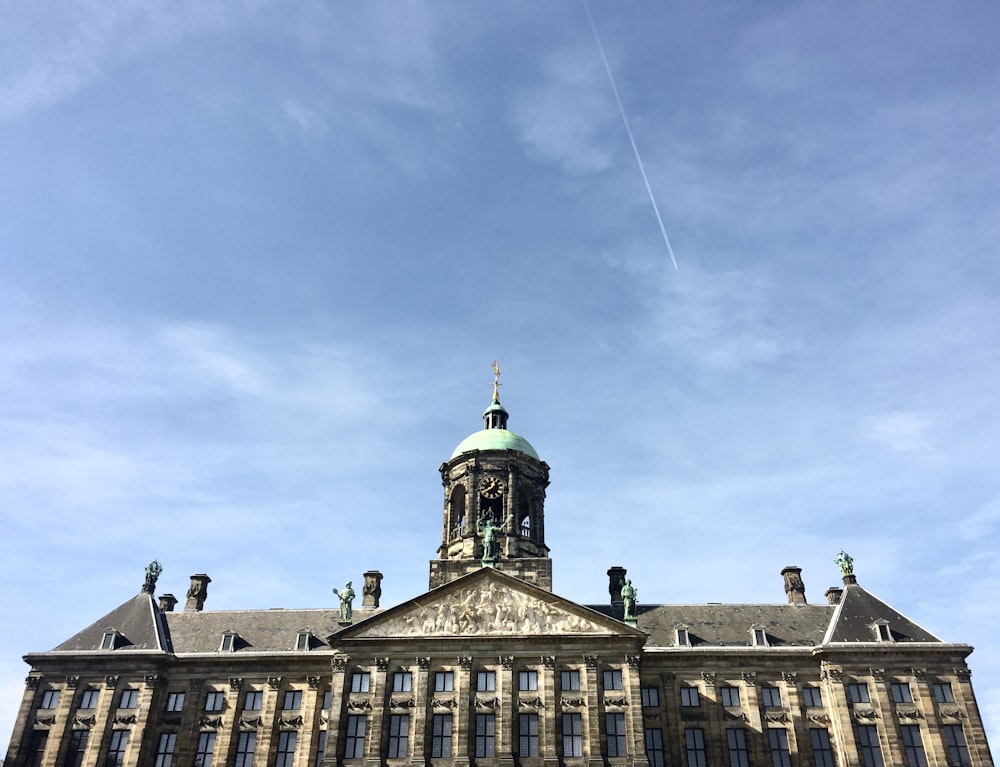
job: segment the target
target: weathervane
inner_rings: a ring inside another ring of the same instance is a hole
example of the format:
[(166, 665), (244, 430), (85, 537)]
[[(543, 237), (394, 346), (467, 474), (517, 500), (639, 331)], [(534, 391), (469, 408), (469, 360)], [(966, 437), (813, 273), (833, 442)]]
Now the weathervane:
[(494, 374), (493, 389), (493, 403), (499, 403), (499, 388), (502, 384), (498, 381), (501, 373), (498, 361), (494, 360), (492, 364), (492, 369)]

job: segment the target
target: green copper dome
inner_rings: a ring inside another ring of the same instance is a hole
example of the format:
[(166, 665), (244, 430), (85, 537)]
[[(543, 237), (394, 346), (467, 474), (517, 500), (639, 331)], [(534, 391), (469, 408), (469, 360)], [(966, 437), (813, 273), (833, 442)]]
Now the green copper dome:
[(499, 428), (487, 428), (474, 433), (464, 439), (455, 449), (451, 457), (452, 459), (464, 453), (479, 450), (505, 450), (510, 449), (519, 451), (537, 460), (541, 460), (534, 448), (527, 440), (511, 431)]

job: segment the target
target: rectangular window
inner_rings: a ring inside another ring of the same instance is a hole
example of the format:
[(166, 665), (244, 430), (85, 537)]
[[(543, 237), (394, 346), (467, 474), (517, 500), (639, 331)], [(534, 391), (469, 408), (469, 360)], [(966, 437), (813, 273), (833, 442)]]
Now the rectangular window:
[(787, 730), (780, 728), (768, 728), (768, 735), (772, 767), (791, 767), (791, 763)]
[(954, 698), (951, 683), (935, 683), (932, 687), (934, 700), (939, 703), (954, 703)]
[(283, 703), (283, 710), (298, 710), (301, 708), (302, 692), (298, 690), (290, 690), (285, 692)]
[[(347, 719), (347, 732), (345, 754), (345, 759), (359, 759), (364, 757), (364, 744), (367, 726), (367, 717), (363, 715), (349, 715)], [(404, 745), (404, 756), (405, 754), (405, 743)]]
[(171, 767), (174, 752), (176, 744), (176, 733), (161, 733), (158, 740), (155, 762), (155, 767)]
[(536, 757), (539, 755), (538, 714), (520, 714), (518, 719), (519, 733), (519, 756), (523, 758), (528, 757)]
[(662, 730), (658, 728), (646, 728), (644, 732), (645, 750), (650, 767), (665, 767), (664, 755)]
[(116, 636), (116, 632), (110, 631), (104, 634), (101, 645), (101, 649), (106, 650), (114, 649), (115, 640)]
[(912, 703), (913, 700), (909, 684), (907, 683), (893, 683), (890, 685), (893, 701), (896, 703)]
[(107, 767), (121, 767), (124, 761), (125, 752), (129, 737), (129, 730), (119, 729), (112, 732), (107, 758), (105, 763)]
[[(64, 764), (67, 767), (80, 767), (83, 761), (89, 739), (89, 730), (73, 730), (70, 737), (70, 741)], [(161, 767), (158, 762), (157, 767)]]
[(393, 683), (392, 692), (412, 692), (412, 672), (397, 672), (393, 674)]
[(325, 710), (331, 708), (332, 698), (332, 690), (326, 690), (323, 695), (322, 708)]
[(570, 691), (580, 691), (580, 673), (576, 670), (565, 670), (561, 672), (560, 679), (560, 684), (561, 690), (565, 692)]
[(477, 673), (477, 691), (482, 692), (491, 692), (496, 690), (496, 674), (492, 671), (483, 671)]
[(782, 704), (780, 690), (778, 687), (761, 687), (761, 696), (762, 702), (765, 707), (780, 707)]
[(583, 756), (582, 741), (582, 716), (578, 713), (567, 713), (562, 715), (562, 731), (563, 757), (576, 757)]
[(278, 743), (275, 761), (275, 767), (292, 767), (297, 739), (297, 733), (294, 731), (281, 731), (279, 734)]
[(87, 689), (82, 692), (79, 708), (82, 709), (93, 709), (97, 707), (99, 696), (99, 690), (93, 689)]
[(942, 728), (948, 753), (947, 760), (949, 767), (970, 767), (971, 764), (969, 752), (961, 725), (944, 725)]
[(407, 756), (408, 752), (408, 747), (409, 715), (390, 715), (389, 741), (388, 758), (403, 758)]
[(857, 727), (858, 733), (858, 742), (861, 759), (864, 767), (884, 767), (878, 735), (877, 727), (873, 725), (860, 725)]
[(861, 703), (870, 703), (870, 695), (867, 683), (852, 683), (847, 685), (848, 695), (849, 699), (852, 704)]
[(605, 691), (612, 690), (624, 690), (623, 685), (622, 672), (618, 670), (603, 671), (603, 688)]
[(607, 753), (609, 757), (622, 757), (626, 756), (626, 742), (625, 717), (623, 713), (607, 713), (605, 716), (605, 723), (607, 743)]
[(197, 747), (194, 762), (194, 767), (211, 767), (214, 754), (216, 739), (216, 732), (200, 732), (198, 738)]
[(60, 690), (47, 690), (43, 692), (40, 707), (42, 709), (53, 709), (57, 707), (60, 697)]
[(351, 677), (351, 692), (356, 693), (369, 692), (370, 688), (370, 673), (366, 672), (354, 672)]
[(251, 690), (246, 692), (244, 700), (244, 710), (249, 711), (259, 711), (262, 707), (262, 691), (257, 691)]
[(256, 744), (256, 732), (240, 732), (238, 736), (234, 765), (234, 767), (252, 767), (253, 758)]
[(525, 671), (520, 671), (518, 677), (519, 691), (537, 691), (538, 687), (537, 675), (537, 671), (531, 670), (527, 670)]
[(904, 749), (904, 753), (907, 767), (927, 767), (927, 761), (920, 732), (920, 727), (917, 725), (901, 725), (900, 728)]
[(432, 720), (431, 758), (446, 758), (451, 757), (452, 747), (452, 714), (434, 714)]
[(222, 711), (225, 697), (223, 692), (217, 691), (209, 691), (206, 696), (206, 700), (204, 710), (207, 712), (217, 712)]
[(753, 638), (755, 646), (768, 646), (766, 631), (763, 629), (756, 628), (758, 629), (753, 629)]
[(686, 763), (687, 767), (707, 767), (707, 762), (704, 737), (704, 731), (701, 729), (685, 729), (685, 745), (687, 758)]
[(823, 705), (822, 701), (821, 690), (817, 687), (803, 687), (802, 690), (803, 702), (806, 707), (820, 707)]
[(495, 756), (495, 714), (476, 714), (476, 730), (475, 753), (476, 757), (483, 758)]
[(659, 691), (657, 687), (643, 687), (641, 690), (641, 701), (643, 707), (659, 707), (660, 703), (659, 698)]
[(728, 687), (721, 687), (721, 699), (723, 707), (741, 707), (740, 690), (736, 687), (728, 686)]
[(729, 760), (729, 767), (749, 767), (748, 750), (745, 730), (741, 728), (730, 728), (726, 730)]
[(165, 711), (170, 712), (180, 712), (183, 708), (185, 700), (185, 693), (181, 692), (176, 693), (168, 693)]
[(119, 701), (119, 709), (133, 709), (137, 707), (138, 697), (138, 690), (133, 688), (126, 688), (122, 690)]
[(680, 691), (681, 697), (681, 707), (696, 707), (700, 706), (700, 698), (698, 688), (694, 687), (681, 687)]
[(25, 767), (39, 767), (41, 766), (48, 737), (48, 730), (33, 730), (31, 733)]
[(811, 728), (810, 733), (811, 742), (813, 753), (813, 758), (815, 767), (835, 767), (835, 763), (832, 746), (828, 730), (823, 728)]
[(235, 635), (231, 633), (225, 633), (222, 638), (220, 646), (220, 652), (232, 652), (234, 648)]
[(444, 671), (442, 672), (436, 672), (435, 675), (434, 690), (437, 692), (446, 692), (454, 690), (454, 673), (451, 671)]
[(309, 642), (310, 634), (307, 632), (299, 632), (297, 635), (296, 646), (296, 650), (301, 651), (309, 649)]
[(324, 758), (327, 738), (327, 730), (320, 730), (318, 734), (316, 757), (314, 767), (321, 767)]

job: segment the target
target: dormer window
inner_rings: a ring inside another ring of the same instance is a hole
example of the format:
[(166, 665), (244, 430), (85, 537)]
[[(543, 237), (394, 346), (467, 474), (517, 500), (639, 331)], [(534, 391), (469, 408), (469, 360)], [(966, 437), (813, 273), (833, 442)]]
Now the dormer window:
[(219, 652), (233, 652), (235, 649), (236, 640), (238, 635), (232, 631), (226, 631), (223, 635), (220, 645)]
[(681, 626), (677, 626), (675, 629), (676, 646), (691, 646), (690, 637), (687, 627)]
[(894, 642), (888, 621), (884, 620), (879, 620), (872, 624), (872, 629), (875, 635), (876, 642)]
[(117, 643), (118, 631), (114, 629), (107, 629), (104, 633), (100, 648), (102, 650), (114, 650)]
[(310, 648), (311, 632), (307, 629), (302, 629), (298, 632), (295, 647), (296, 651), (308, 651)]
[(752, 645), (754, 646), (761, 647), (765, 647), (769, 646), (768, 638), (765, 628), (758, 626), (754, 626), (750, 629)]

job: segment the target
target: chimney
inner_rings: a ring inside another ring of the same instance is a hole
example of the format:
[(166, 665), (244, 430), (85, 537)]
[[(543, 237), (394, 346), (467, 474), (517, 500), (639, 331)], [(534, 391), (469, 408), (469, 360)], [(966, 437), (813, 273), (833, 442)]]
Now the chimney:
[(788, 604), (807, 604), (804, 584), (801, 578), (801, 568), (796, 566), (786, 566), (780, 573), (784, 578), (784, 588), (787, 595)]
[(824, 593), (828, 600), (828, 604), (834, 605), (840, 603), (844, 589), (839, 587), (831, 587)]
[(178, 601), (174, 595), (169, 593), (167, 594), (162, 594), (159, 598), (159, 609), (164, 612), (172, 612), (177, 602)]
[(627, 571), (624, 567), (614, 566), (607, 571), (609, 578), (609, 590), (612, 605), (623, 606), (621, 591), (624, 584)]
[(383, 574), (376, 570), (371, 570), (364, 573), (363, 600), (362, 607), (370, 609), (378, 608), (381, 594), (381, 582), (383, 578)]
[(207, 588), (211, 580), (207, 574), (195, 574), (191, 576), (191, 584), (187, 594), (187, 598), (185, 606), (185, 611), (202, 611), (207, 597)]

